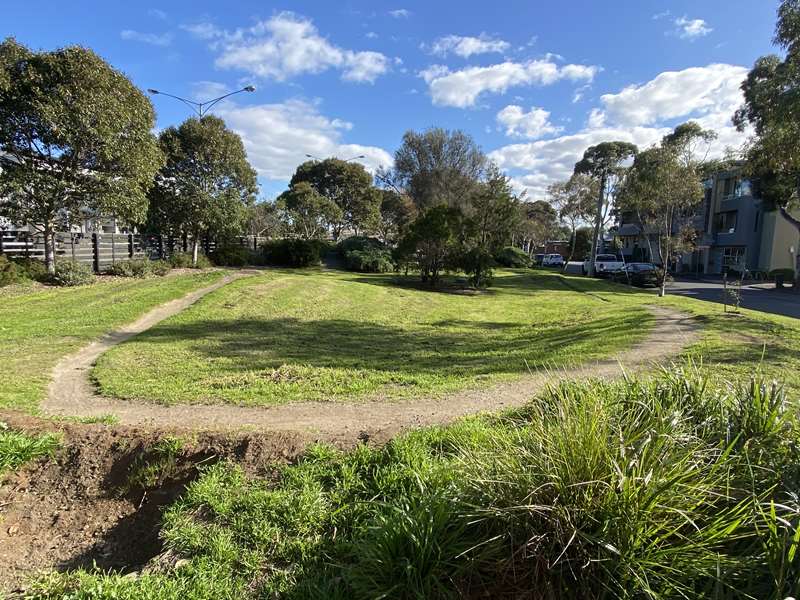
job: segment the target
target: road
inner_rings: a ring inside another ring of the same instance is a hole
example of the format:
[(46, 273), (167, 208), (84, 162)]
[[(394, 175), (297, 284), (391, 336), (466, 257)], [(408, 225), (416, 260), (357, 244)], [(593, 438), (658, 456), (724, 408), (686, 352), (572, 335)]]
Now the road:
[[(756, 285), (745, 285), (741, 291), (741, 307), (754, 310), (796, 318), (800, 319), (800, 294), (796, 294), (790, 290), (777, 290), (770, 284), (760, 284)], [(700, 300), (723, 303), (723, 286), (721, 281), (705, 280), (697, 280), (689, 278), (678, 278), (668, 285), (668, 294), (672, 294), (695, 298)], [(569, 274), (581, 274), (582, 262), (570, 262), (567, 269)]]

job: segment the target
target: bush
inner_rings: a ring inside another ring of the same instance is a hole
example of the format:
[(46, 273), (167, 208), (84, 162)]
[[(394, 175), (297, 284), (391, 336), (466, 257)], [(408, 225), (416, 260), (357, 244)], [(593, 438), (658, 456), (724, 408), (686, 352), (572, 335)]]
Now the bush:
[(387, 247), (379, 239), (365, 236), (351, 236), (339, 242), (336, 247), (341, 256), (345, 257), (348, 252), (355, 251), (363, 251), (371, 249), (384, 249)]
[(114, 263), (109, 270), (109, 274), (120, 277), (134, 277), (141, 278), (146, 277), (151, 274), (151, 261), (148, 259), (132, 259), (128, 260), (120, 261)]
[(172, 267), (168, 261), (162, 260), (156, 260), (150, 262), (150, 268), (152, 273), (157, 276), (164, 276), (168, 274)]
[(475, 287), (480, 288), (490, 287), (493, 279), (493, 269), (495, 262), (490, 252), (480, 247), (475, 247), (464, 254), (461, 261), (464, 272), (468, 275), (470, 284)]
[(15, 258), (11, 260), (16, 266), (18, 271), (22, 277), (35, 281), (46, 282), (49, 276), (45, 263), (41, 260), (30, 258)]
[(306, 267), (321, 264), (321, 250), (326, 246), (318, 240), (283, 239), (269, 241), (263, 245), (263, 254), (265, 263), (269, 265), (296, 267)]
[(209, 258), (213, 264), (217, 266), (238, 267), (242, 267), (254, 264), (253, 251), (248, 248), (241, 246), (234, 246), (222, 246), (209, 255)]
[(769, 278), (777, 281), (781, 281), (785, 284), (791, 285), (795, 278), (795, 273), (793, 269), (789, 268), (784, 268), (780, 269), (776, 269), (769, 272)]
[(12, 284), (18, 282), (21, 278), (19, 270), (16, 264), (8, 259), (5, 255), (0, 254), (0, 287)]
[(69, 287), (88, 284), (93, 282), (95, 278), (94, 274), (90, 265), (75, 261), (69, 260), (61, 260), (56, 262), (55, 269), (55, 273), (50, 275), (49, 282), (54, 285)]
[(531, 259), (526, 252), (519, 248), (511, 246), (506, 246), (495, 255), (496, 262), (505, 267), (512, 268), (519, 268), (530, 267), (532, 263)]
[(173, 268), (195, 268), (202, 269), (209, 268), (213, 266), (210, 260), (204, 254), (199, 253), (196, 267), (193, 267), (192, 262), (192, 254), (189, 252), (180, 252), (172, 255), (169, 259), (169, 261)]
[(387, 249), (369, 248), (363, 250), (354, 250), (346, 252), (344, 256), (345, 268), (352, 271), (375, 273), (386, 273), (394, 270), (394, 263), (391, 252)]

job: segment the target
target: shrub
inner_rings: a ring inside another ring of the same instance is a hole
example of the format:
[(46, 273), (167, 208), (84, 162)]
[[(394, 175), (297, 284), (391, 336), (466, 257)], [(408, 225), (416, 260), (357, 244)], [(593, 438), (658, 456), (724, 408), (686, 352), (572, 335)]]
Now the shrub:
[(0, 287), (18, 282), (21, 278), (19, 270), (16, 264), (8, 259), (5, 255), (0, 254)]
[(266, 264), (278, 266), (305, 267), (321, 264), (321, 250), (324, 246), (317, 240), (286, 239), (269, 241), (263, 245), (263, 255)]
[(213, 264), (218, 266), (239, 267), (243, 267), (254, 263), (252, 250), (246, 247), (229, 245), (230, 246), (221, 246), (208, 256)]
[(198, 258), (196, 267), (193, 267), (192, 262), (192, 254), (188, 252), (180, 252), (172, 255), (169, 259), (169, 261), (173, 268), (195, 268), (202, 269), (209, 268), (213, 266), (210, 260), (202, 253), (198, 254)]
[(353, 250), (346, 252), (344, 256), (346, 269), (359, 272), (382, 273), (390, 272), (394, 270), (394, 264), (391, 251), (387, 249), (372, 248), (368, 248), (363, 250)]
[(22, 277), (32, 280), (43, 282), (47, 280), (49, 275), (47, 271), (45, 263), (41, 260), (30, 258), (15, 258), (11, 260), (16, 266), (18, 271)]
[(72, 260), (61, 260), (56, 262), (55, 269), (55, 273), (51, 274), (49, 278), (49, 282), (54, 285), (69, 287), (88, 284), (93, 282), (95, 278), (94, 274), (90, 265)]
[(162, 260), (155, 260), (150, 262), (150, 269), (153, 275), (160, 276), (164, 276), (168, 274), (172, 267), (168, 261)]
[(355, 251), (362, 251), (370, 249), (384, 249), (387, 247), (379, 239), (371, 237), (361, 236), (351, 236), (339, 242), (336, 246), (341, 256), (345, 257), (348, 252)]
[(782, 278), (783, 283), (790, 284), (794, 281), (795, 277), (795, 273), (793, 269), (789, 268), (783, 268), (779, 269), (776, 269), (769, 272), (769, 278), (775, 280), (781, 280)]
[(519, 248), (511, 246), (507, 246), (498, 252), (495, 257), (496, 261), (501, 265), (510, 268), (519, 268), (530, 267), (532, 263), (531, 259), (526, 252)]
[(470, 284), (475, 287), (480, 288), (490, 287), (493, 277), (493, 269), (495, 262), (490, 252), (480, 247), (475, 247), (465, 253), (461, 260), (461, 265), (464, 272), (468, 275)]
[(109, 274), (120, 277), (134, 277), (141, 278), (146, 277), (151, 274), (151, 261), (148, 259), (132, 259), (128, 260), (120, 261), (114, 263), (109, 270)]

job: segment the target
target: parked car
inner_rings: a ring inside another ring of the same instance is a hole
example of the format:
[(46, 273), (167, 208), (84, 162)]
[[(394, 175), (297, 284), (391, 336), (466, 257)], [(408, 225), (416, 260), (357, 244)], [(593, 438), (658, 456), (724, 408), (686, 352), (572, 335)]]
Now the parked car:
[(541, 266), (546, 255), (544, 254), (535, 254), (533, 257), (533, 264), (536, 266)]
[(642, 287), (650, 285), (659, 286), (659, 271), (657, 266), (651, 263), (628, 263), (618, 270), (610, 274), (613, 281), (619, 282)]
[(562, 255), (558, 254), (548, 254), (543, 257), (542, 266), (557, 267), (562, 267), (564, 264), (564, 260)]
[[(595, 275), (598, 277), (605, 277), (625, 266), (625, 262), (613, 254), (597, 254), (595, 261)], [(588, 257), (584, 262), (582, 271), (584, 275), (588, 275), (590, 263)]]

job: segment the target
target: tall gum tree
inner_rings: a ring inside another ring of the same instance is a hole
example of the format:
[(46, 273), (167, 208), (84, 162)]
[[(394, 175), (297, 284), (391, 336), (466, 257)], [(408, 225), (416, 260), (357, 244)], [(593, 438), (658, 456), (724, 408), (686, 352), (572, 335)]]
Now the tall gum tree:
[(592, 236), (588, 274), (592, 278), (595, 274), (595, 260), (604, 217), (610, 204), (618, 183), (624, 173), (625, 163), (636, 155), (638, 150), (634, 144), (621, 141), (611, 141), (589, 147), (585, 152), (582, 160), (575, 164), (574, 174), (588, 175), (597, 181), (598, 187), (598, 192), (595, 210), (594, 227)]
[(258, 189), (255, 170), (249, 164), (241, 138), (226, 127), (223, 120), (213, 115), (200, 118), (190, 118), (177, 127), (169, 127), (159, 135), (159, 143), (166, 158), (166, 163), (159, 173), (151, 195), (151, 223), (192, 237), (192, 262), (196, 267), (200, 242), (204, 236), (213, 236), (220, 239), (241, 233)]
[(51, 273), (55, 267), (55, 232), (57, 227), (68, 227), (87, 217), (112, 217), (132, 223), (143, 222), (148, 206), (147, 194), (163, 159), (152, 131), (156, 121), (151, 103), (129, 79), (87, 48), (73, 46), (47, 52), (34, 52), (10, 38), (0, 44), (0, 198), (0, 214), (13, 222), (28, 225), (43, 236), (45, 245), (45, 264)]
[[(777, 207), (783, 217), (800, 232), (800, 218), (796, 210), (800, 205), (800, 0), (783, 0), (779, 6), (774, 42), (786, 52), (784, 59), (772, 54), (758, 59), (742, 85), (744, 103), (734, 116), (734, 123), (741, 132), (750, 125), (755, 133), (745, 146), (746, 170), (749, 175), (759, 180), (763, 198)], [(800, 248), (795, 247), (796, 290), (800, 291)]]

